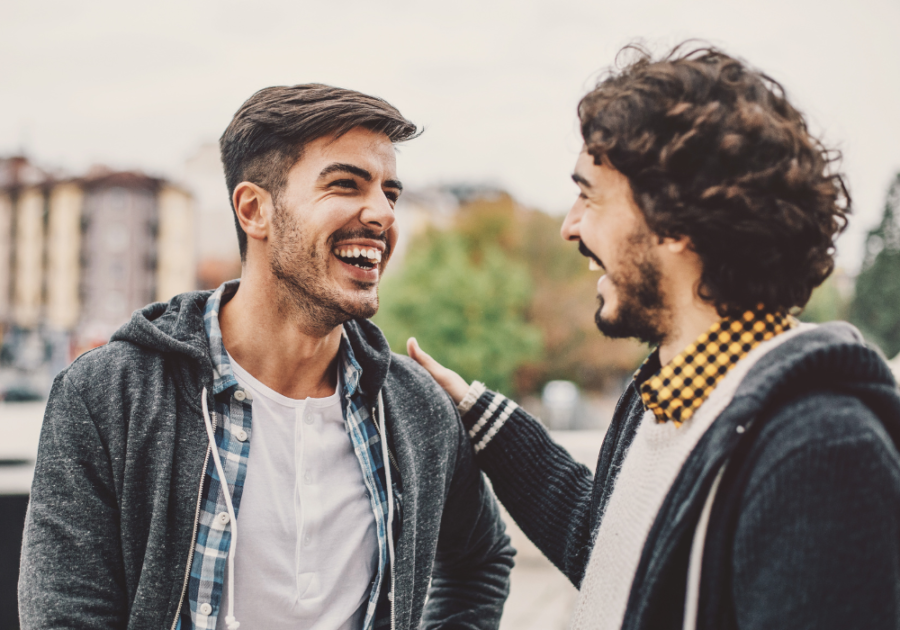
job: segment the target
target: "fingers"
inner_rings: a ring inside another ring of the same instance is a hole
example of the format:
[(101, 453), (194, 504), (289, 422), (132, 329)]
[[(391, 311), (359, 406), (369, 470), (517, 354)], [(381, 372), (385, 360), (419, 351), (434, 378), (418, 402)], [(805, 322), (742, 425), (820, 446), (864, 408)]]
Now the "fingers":
[(436, 361), (420, 347), (415, 337), (410, 337), (407, 342), (407, 351), (409, 356), (415, 360), (427, 370), (435, 376), (435, 371), (438, 371), (444, 367)]
[(455, 372), (443, 366), (422, 350), (415, 337), (408, 338), (407, 347), (408, 355), (420, 364), (423, 368), (427, 370), (439, 385), (446, 391), (457, 405), (464, 397), (470, 385)]

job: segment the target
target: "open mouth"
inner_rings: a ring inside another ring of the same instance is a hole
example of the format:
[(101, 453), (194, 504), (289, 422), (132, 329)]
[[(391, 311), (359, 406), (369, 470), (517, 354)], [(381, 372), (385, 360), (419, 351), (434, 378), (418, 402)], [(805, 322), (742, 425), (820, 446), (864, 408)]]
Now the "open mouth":
[(579, 241), (579, 251), (581, 254), (589, 259), (589, 270), (606, 270), (600, 259), (590, 250), (585, 246), (583, 241)]
[(340, 246), (333, 249), (333, 254), (340, 260), (345, 263), (359, 268), (365, 270), (370, 270), (376, 268), (382, 259), (382, 253), (379, 249), (354, 246)]

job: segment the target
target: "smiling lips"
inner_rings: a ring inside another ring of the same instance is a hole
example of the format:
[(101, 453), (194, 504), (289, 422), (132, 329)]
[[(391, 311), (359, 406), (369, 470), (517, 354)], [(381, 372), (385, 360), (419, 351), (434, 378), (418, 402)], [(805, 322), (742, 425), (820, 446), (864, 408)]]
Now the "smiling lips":
[(584, 242), (579, 240), (578, 249), (581, 254), (589, 259), (589, 269), (592, 271), (601, 270), (605, 270), (605, 268), (602, 264), (597, 256), (588, 248), (584, 244)]
[(343, 262), (350, 265), (366, 270), (370, 270), (377, 266), (382, 260), (382, 252), (380, 249), (368, 247), (361, 247), (357, 245), (349, 245), (347, 246), (338, 246), (333, 249), (333, 254)]

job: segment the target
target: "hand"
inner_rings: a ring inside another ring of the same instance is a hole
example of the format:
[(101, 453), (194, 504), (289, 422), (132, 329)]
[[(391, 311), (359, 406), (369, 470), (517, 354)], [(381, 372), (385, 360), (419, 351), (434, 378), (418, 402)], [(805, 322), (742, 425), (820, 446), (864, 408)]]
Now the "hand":
[(435, 380), (450, 396), (455, 404), (459, 405), (469, 389), (469, 384), (458, 374), (440, 364), (420, 348), (415, 338), (411, 336), (407, 343), (407, 354), (428, 371)]

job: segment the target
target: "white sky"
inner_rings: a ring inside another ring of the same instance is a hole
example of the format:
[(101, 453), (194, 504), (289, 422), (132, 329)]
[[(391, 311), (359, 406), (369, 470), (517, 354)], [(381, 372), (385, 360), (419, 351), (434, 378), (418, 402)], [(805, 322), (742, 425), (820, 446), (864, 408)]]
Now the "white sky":
[(841, 263), (851, 270), (857, 268), (864, 232), (878, 221), (889, 181), (900, 165), (900, 4), (894, 0), (754, 0), (697, 0), (539, 1), (529, 0), (428, 2), (407, 0), (325, 2), (204, 0), (142, 2), (4, 0), (0, 25), (0, 155), (25, 149), (38, 163), (78, 171), (95, 162), (173, 176), (201, 142), (216, 140), (240, 104), (261, 86), (319, 81), (384, 96), (427, 132), (401, 149), (398, 167), (407, 187), (465, 181), (492, 183), (506, 187), (522, 202), (552, 212), (565, 212), (576, 192), (569, 178), (580, 145), (575, 116), (576, 102), (622, 45), (640, 38), (660, 50), (687, 37), (701, 37), (747, 60), (779, 80), (827, 143), (842, 148), (857, 213), (840, 245)]

